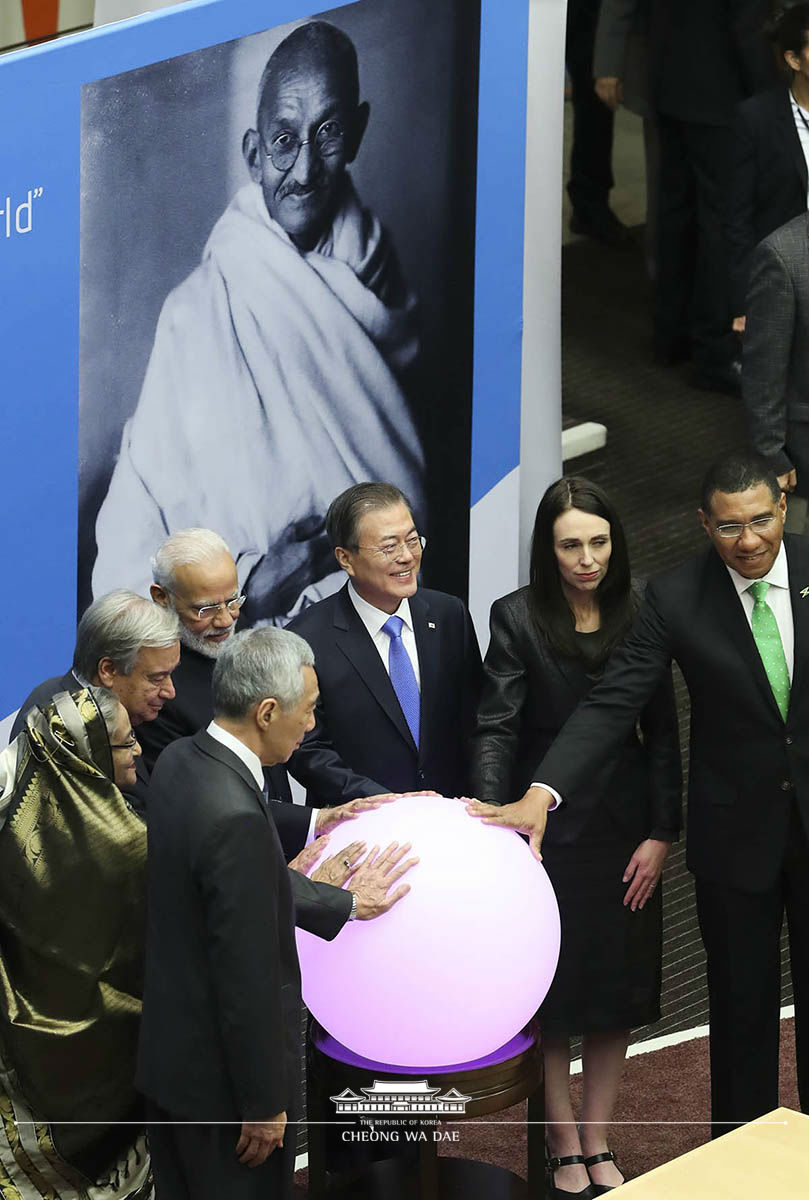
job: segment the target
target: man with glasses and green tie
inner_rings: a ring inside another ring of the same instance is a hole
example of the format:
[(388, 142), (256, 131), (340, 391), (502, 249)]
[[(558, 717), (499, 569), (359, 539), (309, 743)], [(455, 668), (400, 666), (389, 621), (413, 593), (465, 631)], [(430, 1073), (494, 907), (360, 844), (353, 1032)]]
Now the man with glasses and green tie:
[(409, 500), (391, 483), (367, 482), (348, 488), (331, 503), (325, 520), (336, 561), (348, 577), (342, 590), (306, 610), (291, 625), (314, 649), (320, 687), (315, 726), (288, 762), (289, 773), (308, 788), (312, 803), (338, 804), (353, 796), (429, 789), (444, 795), (461, 795), (466, 789), (469, 739), (479, 694), (481, 659), (469, 613), (460, 598), (417, 585), (426, 540), (419, 533)]
[(703, 482), (700, 519), (711, 545), (706, 552), (651, 580), (632, 633), (613, 655), (603, 677), (573, 715), (531, 777), (540, 782), (516, 803), (499, 809), (477, 803), (469, 805), (475, 815), (528, 832), (536, 854), (555, 803), (577, 804), (577, 788), (599, 771), (617, 743), (630, 734), (638, 714), (674, 659), (685, 676), (691, 703), (687, 862), (696, 879), (697, 914), (706, 951), (710, 1014), (711, 1099), (714, 1137), (778, 1107), (780, 935), (784, 910), (788, 918), (794, 988), (798, 1083), (802, 1109), (809, 1111), (809, 553), (807, 538), (783, 533), (787, 502), (767, 461), (751, 452), (726, 453), (711, 466)]
[(97, 522), (93, 593), (124, 584), (144, 593), (150, 587), (145, 568), (155, 547), (169, 534), (193, 524), (216, 527), (232, 549), (237, 566), (243, 625), (265, 620), (280, 624), (340, 584), (323, 525), (330, 497), (358, 480), (381, 476), (396, 480), (422, 509), (423, 451), (408, 400), (419, 358), (414, 296), (406, 289), (387, 231), (358, 198), (348, 168), (359, 152), (369, 117), (369, 104), (360, 102), (357, 55), (350, 38), (329, 23), (314, 20), (293, 30), (273, 52), (261, 77), (255, 126), (244, 134), (242, 149), (250, 180), (238, 191), (210, 233), (200, 265), (165, 299), (137, 409), (124, 428), (119, 456)]

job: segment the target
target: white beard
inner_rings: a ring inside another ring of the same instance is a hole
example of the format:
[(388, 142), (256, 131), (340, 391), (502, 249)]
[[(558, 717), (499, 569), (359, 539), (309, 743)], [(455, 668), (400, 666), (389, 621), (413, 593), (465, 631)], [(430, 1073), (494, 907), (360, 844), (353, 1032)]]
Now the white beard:
[(226, 644), (228, 639), (217, 642), (203, 636), (196, 635), (185, 626), (181, 625), (179, 638), (182, 645), (210, 659), (216, 659)]

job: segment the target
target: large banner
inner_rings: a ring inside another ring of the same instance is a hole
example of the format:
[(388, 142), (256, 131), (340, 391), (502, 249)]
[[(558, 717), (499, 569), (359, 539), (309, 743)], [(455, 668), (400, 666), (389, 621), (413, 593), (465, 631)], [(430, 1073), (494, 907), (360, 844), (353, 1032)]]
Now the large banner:
[[(14, 711), (32, 685), (69, 665), (76, 619), (91, 598), (115, 587), (148, 588), (151, 555), (167, 533), (192, 524), (214, 527), (231, 545), (248, 598), (244, 620), (282, 622), (338, 584), (322, 523), (332, 496), (362, 478), (388, 478), (407, 491), (429, 540), (424, 582), (464, 595), (468, 584), (469, 510), (519, 462), (522, 243), (527, 5), (523, 0), (365, 0), (316, 13), (297, 0), (203, 0), (5, 57), (0, 63), (0, 344), (7, 511), (3, 587), (22, 599), (0, 630), (0, 717)], [(305, 95), (285, 95), (283, 63), (302, 58), (314, 65)], [(513, 554), (503, 583), (514, 580)]]

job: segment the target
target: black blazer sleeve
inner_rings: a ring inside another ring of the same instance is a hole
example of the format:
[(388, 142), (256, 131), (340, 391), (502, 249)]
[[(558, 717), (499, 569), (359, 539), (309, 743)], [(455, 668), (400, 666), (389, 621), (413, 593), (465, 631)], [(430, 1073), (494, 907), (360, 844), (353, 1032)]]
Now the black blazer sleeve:
[(295, 925), (325, 940), (332, 940), (342, 928), (349, 917), (352, 905), (352, 896), (350, 891), (324, 883), (316, 882), (299, 872), (290, 868), (289, 873), (295, 908)]
[(483, 666), (483, 677), (476, 725), (472, 742), (470, 779), (472, 795), (482, 800), (506, 803), (519, 798), (512, 794), (512, 774), (520, 737), (521, 717), (527, 696), (528, 680), (524, 658), (516, 648), (517, 633), (510, 610), (502, 599), (492, 605), (490, 616), (490, 640)]
[[(257, 808), (254, 815), (239, 810), (217, 821), (201, 847), (195, 865), (196, 880), (204, 910), (209, 959), (215, 996), (217, 1028), (220, 1032), (224, 1058), (242, 1120), (265, 1121), (285, 1110), (294, 1087), (286, 1072), (285, 1027), (277, 898), (284, 868), (266, 819)], [(255, 938), (255, 922), (244, 921), (244, 912), (261, 912), (262, 937)], [(251, 964), (249, 978), (245, 978), (245, 963)]]
[(315, 725), (287, 763), (287, 770), (297, 782), (306, 788), (308, 802), (313, 807), (318, 807), (339, 805), (356, 798), (386, 793), (390, 790), (378, 782), (357, 774), (344, 762), (328, 735), (320, 701), (315, 712)]
[(750, 96), (772, 85), (776, 76), (771, 48), (763, 33), (765, 23), (771, 14), (769, 5), (761, 0), (726, 0), (725, 11), (732, 56), (737, 66), (744, 94)]
[(756, 191), (757, 165), (756, 143), (751, 123), (753, 116), (748, 105), (742, 105), (737, 111), (732, 133), (732, 165), (727, 200), (725, 231), (728, 249), (730, 276), (732, 317), (746, 315), (747, 293), (751, 256), (757, 240), (754, 227), (754, 211)]
[(533, 778), (553, 787), (562, 797), (582, 789), (588, 780), (596, 775), (630, 731), (635, 721), (670, 671), (671, 657), (670, 636), (652, 584), (647, 585), (645, 597), (633, 627), (624, 643), (612, 654), (602, 678), (565, 724), (548, 752), (537, 766)]
[(649, 837), (664, 841), (677, 841), (682, 825), (682, 773), (676, 705), (672, 678), (670, 670), (641, 714), (639, 723), (645, 749), (649, 775), (649, 810), (650, 822)]
[(742, 390), (750, 441), (754, 449), (766, 458), (776, 474), (783, 475), (794, 467), (786, 452), (787, 393), (795, 325), (796, 298), (791, 273), (777, 249), (768, 239), (759, 244), (753, 256), (747, 307), (748, 315), (743, 354)]

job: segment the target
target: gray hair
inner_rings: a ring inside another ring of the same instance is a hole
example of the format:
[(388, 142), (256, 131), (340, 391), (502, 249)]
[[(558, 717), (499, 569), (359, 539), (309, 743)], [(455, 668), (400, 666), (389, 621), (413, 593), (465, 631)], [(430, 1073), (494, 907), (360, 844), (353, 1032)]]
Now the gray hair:
[(113, 737), (113, 731), (123, 705), (116, 695), (111, 689), (98, 685), (90, 685), (88, 689), (104, 721), (109, 739)]
[(130, 591), (121, 589), (109, 593), (94, 601), (82, 616), (77, 632), (73, 663), (74, 671), (90, 683), (96, 675), (99, 661), (103, 658), (110, 658), (117, 673), (129, 675), (133, 669), (141, 648), (169, 648), (179, 639), (180, 622), (176, 613)]
[(151, 569), (154, 583), (169, 591), (174, 587), (177, 568), (187, 564), (210, 563), (225, 555), (232, 557), (229, 547), (220, 535), (209, 529), (198, 527), (190, 527), (176, 532), (164, 541), (151, 559)]
[(289, 709), (301, 700), (304, 692), (303, 667), (314, 667), (314, 653), (304, 639), (288, 630), (274, 627), (264, 627), (234, 634), (225, 644), (216, 662), (213, 674), (214, 714), (241, 720), (263, 699), (275, 698), (282, 709)]

